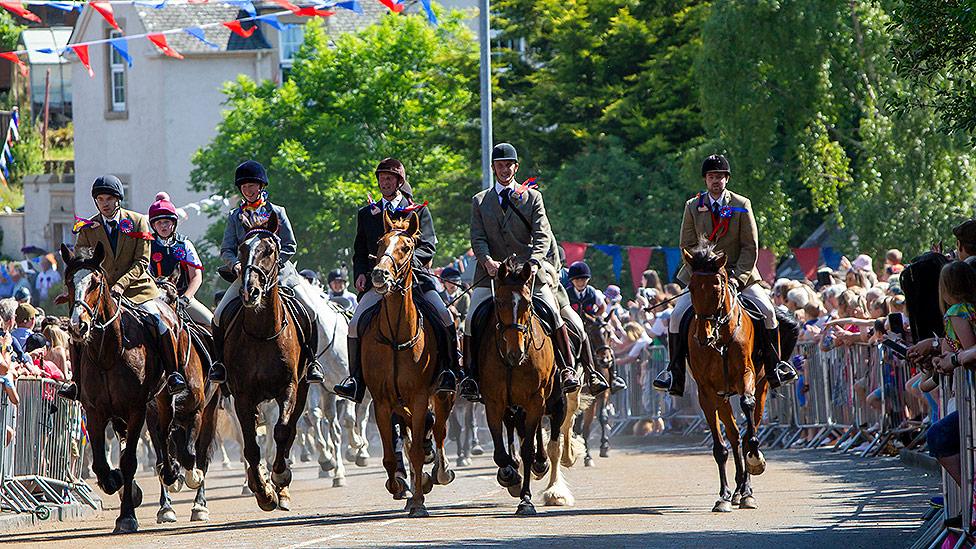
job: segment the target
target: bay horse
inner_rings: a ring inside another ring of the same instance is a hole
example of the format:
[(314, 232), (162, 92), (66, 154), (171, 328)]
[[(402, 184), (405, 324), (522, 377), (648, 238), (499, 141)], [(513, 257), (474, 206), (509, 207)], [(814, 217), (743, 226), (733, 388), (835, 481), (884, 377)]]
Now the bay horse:
[[(536, 511), (531, 499), (530, 480), (534, 477), (538, 480), (550, 473), (549, 485), (543, 495), (547, 505), (572, 505), (572, 496), (561, 477), (560, 464), (571, 466), (576, 460), (571, 430), (579, 402), (579, 391), (564, 395), (554, 374), (556, 370), (553, 342), (533, 308), (532, 268), (529, 263), (520, 263), (513, 255), (503, 262), (493, 282), (493, 313), (479, 338), (478, 348), (470, 350), (478, 353), (481, 389), (485, 404), (488, 425), (494, 446), (493, 458), (498, 469), (496, 479), (512, 496), (520, 499), (516, 514), (522, 516), (534, 515)], [(542, 421), (548, 414), (550, 422), (550, 436), (548, 444), (544, 445)], [(520, 457), (515, 454), (514, 433), (519, 437)], [(503, 430), (507, 430), (508, 440), (507, 450)]]
[[(120, 511), (113, 533), (129, 533), (139, 530), (135, 510), (142, 502), (142, 491), (134, 479), (137, 467), (137, 447), (146, 420), (147, 408), (155, 408), (154, 399), (161, 394), (167, 408), (171, 406), (164, 385), (164, 359), (175, 365), (175, 356), (163, 357), (157, 350), (161, 346), (153, 341), (155, 326), (149, 326), (138, 312), (112, 297), (107, 276), (101, 265), (106, 253), (99, 242), (93, 249), (80, 249), (74, 254), (64, 244), (59, 251), (66, 266), (64, 277), (70, 314), (69, 334), (72, 340), (72, 363), (75, 368), (81, 404), (85, 412), (93, 460), (92, 468), (101, 489), (110, 496), (120, 490)], [(178, 465), (170, 457), (167, 436), (158, 436), (169, 431), (169, 422), (161, 420), (158, 425), (157, 468), (163, 485), (174, 485), (179, 479)], [(118, 435), (122, 448), (119, 458), (119, 468), (111, 469), (105, 453), (105, 429), (110, 422)], [(161, 302), (159, 308), (166, 323), (172, 328), (177, 323), (174, 312)]]
[[(585, 409), (582, 416), (582, 421), (579, 425), (580, 433), (585, 444), (584, 466), (589, 467), (593, 465), (593, 460), (590, 454), (589, 437), (594, 419), (598, 420), (601, 430), (600, 457), (604, 458), (608, 457), (610, 445), (609, 436), (609, 413), (610, 391), (605, 391), (599, 395), (595, 396), (593, 404)], [(581, 314), (589, 344), (593, 347), (594, 368), (608, 379), (612, 379), (611, 373), (613, 369), (615, 359), (610, 343), (611, 339), (609, 323), (604, 319), (586, 314)]]
[[(455, 474), (450, 468), (444, 447), (448, 422), (455, 395), (435, 392), (434, 382), (438, 372), (438, 348), (433, 318), (425, 322), (413, 300), (413, 256), (420, 229), (419, 216), (413, 211), (391, 217), (384, 209), (384, 234), (377, 243), (379, 256), (370, 277), (372, 288), (382, 296), (377, 313), (364, 328), (361, 338), (364, 379), (374, 402), (375, 417), (384, 449), (383, 465), (389, 475), (385, 487), (397, 499), (405, 497), (408, 486), (403, 472), (399, 473), (393, 424), (395, 414), (402, 419), (404, 441), (407, 447), (413, 484), (412, 494), (406, 506), (410, 517), (429, 517), (424, 501), (434, 484), (446, 485), (454, 480)], [(432, 474), (423, 473), (428, 410), (432, 405), (434, 410), (433, 433), (435, 445), (435, 459)]]
[[(300, 339), (302, 332), (307, 336), (310, 326), (301, 327), (301, 319), (288, 305), (279, 284), (279, 260), (281, 244), (277, 235), (278, 217), (273, 213), (266, 219), (244, 218), (245, 227), (248, 231), (238, 250), (238, 258), (242, 266), (240, 293), (241, 307), (220, 322), (225, 329), (224, 362), (228, 374), (226, 386), (234, 398), (234, 406), (243, 438), (247, 483), (262, 510), (290, 509), (291, 500), (288, 488), (293, 478), (287, 459), (296, 436), (298, 421), (305, 407), (309, 387), (304, 375), (305, 368), (314, 358), (305, 351)], [(278, 419), (273, 430), (276, 451), (269, 482), (266, 469), (257, 440), (256, 423), (259, 404), (272, 399), (278, 404)]]
[[(757, 505), (751, 483), (751, 476), (764, 473), (766, 463), (756, 433), (762, 418), (769, 386), (764, 375), (760, 374), (761, 362), (754, 348), (757, 334), (752, 319), (730, 286), (729, 274), (726, 270), (727, 257), (706, 240), (702, 240), (696, 247), (682, 250), (683, 258), (692, 272), (688, 287), (691, 297), (694, 313), (688, 337), (690, 369), (697, 384), (699, 401), (713, 440), (712, 452), (719, 469), (720, 485), (719, 498), (713, 507), (712, 512), (731, 512), (734, 504), (741, 509), (756, 509)], [(720, 429), (719, 420), (723, 425), (731, 446), (735, 470), (735, 491), (730, 491), (725, 468), (729, 453)], [(729, 398), (738, 395), (741, 409), (746, 421), (746, 429), (740, 445), (740, 432)]]
[[(209, 326), (201, 326), (193, 322), (179, 298), (175, 280), (180, 275), (177, 270), (174, 277), (155, 279), (164, 299), (179, 319), (175, 329), (178, 366), (186, 381), (187, 389), (174, 396), (172, 405), (168, 396), (160, 392), (156, 399), (156, 406), (148, 409), (149, 434), (157, 451), (157, 462), (162, 462), (160, 437), (164, 434), (158, 429), (157, 424), (169, 424), (169, 447), (173, 450), (175, 458), (186, 471), (185, 482), (188, 487), (196, 490), (190, 521), (206, 521), (209, 517), (206, 498), (205, 477), (209, 467), (211, 447), (214, 441), (217, 421), (216, 415), (220, 396), (218, 387), (208, 381), (207, 374), (215, 351)], [(157, 514), (157, 523), (175, 522), (177, 518), (167, 487), (161, 484), (160, 508)]]

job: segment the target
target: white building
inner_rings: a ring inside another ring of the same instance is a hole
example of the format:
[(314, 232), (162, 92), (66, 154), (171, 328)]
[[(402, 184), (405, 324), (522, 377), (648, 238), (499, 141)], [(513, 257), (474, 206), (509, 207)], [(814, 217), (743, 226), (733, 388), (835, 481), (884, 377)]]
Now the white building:
[[(281, 81), (302, 41), (305, 19), (289, 15), (279, 18), (285, 29), (282, 33), (263, 21), (249, 38), (243, 39), (222, 26), (204, 29), (207, 41), (217, 45), (216, 49), (187, 34), (167, 34), (167, 43), (185, 57), (183, 61), (165, 56), (145, 38), (127, 41), (133, 64), (130, 68), (121, 55), (107, 44), (91, 46), (89, 54), (95, 77), (91, 78), (79, 60), (72, 55), (75, 174), (74, 208), (78, 215), (91, 215), (95, 210), (90, 197), (90, 185), (95, 178), (106, 173), (118, 175), (127, 189), (125, 207), (145, 213), (158, 191), (167, 190), (177, 207), (206, 198), (206, 193), (192, 192), (188, 187), (193, 154), (212, 140), (221, 117), (224, 83), (245, 75), (255, 80)], [(115, 16), (126, 36), (223, 22), (246, 16), (235, 7), (215, 4), (175, 5), (156, 10), (147, 6), (113, 4)], [(327, 33), (349, 32), (373, 23), (387, 11), (378, 1), (363, 0), (363, 14), (342, 10), (325, 20)], [(76, 24), (70, 43), (80, 43), (119, 35), (95, 10), (86, 9)], [(205, 232), (210, 219), (191, 213), (189, 219), (181, 222), (181, 231), (196, 240)], [(280, 5), (256, 2), (261, 13), (281, 11)], [(243, 22), (245, 30), (254, 24)]]

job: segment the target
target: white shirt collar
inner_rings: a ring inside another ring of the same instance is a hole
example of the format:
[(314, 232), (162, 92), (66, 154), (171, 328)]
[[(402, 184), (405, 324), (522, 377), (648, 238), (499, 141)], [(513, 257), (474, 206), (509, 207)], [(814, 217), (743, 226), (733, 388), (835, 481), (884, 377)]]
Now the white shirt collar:
[(387, 204), (393, 204), (394, 209), (399, 206), (403, 199), (403, 195), (399, 191), (392, 201), (388, 201), (385, 197), (381, 199), (381, 206), (385, 209), (387, 208)]
[(504, 189), (511, 189), (513, 192), (515, 188), (515, 183), (514, 178), (511, 183), (507, 185), (502, 185), (496, 178), (494, 188), (498, 195), (499, 203), (502, 204), (502, 198), (501, 194)]
[(115, 216), (111, 218), (107, 218), (103, 215), (101, 215), (103, 223), (107, 223), (110, 221), (115, 221), (117, 225), (120, 220), (121, 216), (121, 209), (116, 212)]
[(714, 199), (709, 193), (708, 195), (709, 201), (709, 205), (710, 207), (716, 203), (717, 203), (721, 206), (725, 204), (723, 204), (725, 198), (725, 194), (723, 191), (723, 193), (718, 200)]

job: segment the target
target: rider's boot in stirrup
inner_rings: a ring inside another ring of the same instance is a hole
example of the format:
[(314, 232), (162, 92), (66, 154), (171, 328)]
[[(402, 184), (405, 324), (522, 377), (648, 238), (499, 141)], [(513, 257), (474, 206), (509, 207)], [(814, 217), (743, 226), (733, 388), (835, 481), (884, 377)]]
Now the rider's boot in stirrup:
[(614, 394), (622, 390), (627, 389), (627, 384), (625, 380), (618, 374), (615, 364), (611, 364), (609, 369), (611, 380), (610, 379), (611, 387), (611, 394)]
[(57, 390), (57, 394), (62, 397), (69, 400), (79, 400), (79, 389), (77, 384), (73, 381), (67, 382), (61, 385), (61, 387)]
[(786, 384), (792, 383), (798, 378), (798, 374), (792, 365), (788, 362), (781, 360), (778, 350), (779, 346), (778, 344), (779, 338), (778, 328), (765, 329), (765, 338), (766, 358), (764, 366), (767, 374), (767, 381), (770, 387), (774, 389)]
[(441, 393), (453, 393), (457, 390), (459, 378), (458, 373), (461, 368), (459, 364), (458, 343), (456, 330), (451, 326), (447, 335), (447, 347), (445, 355), (442, 359), (441, 368), (436, 381), (436, 392)]
[(347, 342), (350, 372), (350, 376), (345, 379), (342, 383), (334, 386), (333, 391), (339, 396), (357, 403), (361, 403), (365, 395), (366, 388), (362, 373), (362, 368), (358, 338), (347, 337)]
[(164, 325), (160, 319), (159, 334), (160, 341), (163, 348), (164, 358), (163, 362), (168, 364), (170, 372), (167, 376), (166, 382), (167, 390), (170, 395), (175, 395), (187, 389), (186, 381), (183, 375), (179, 370), (176, 348), (176, 342), (173, 336), (173, 332)]
[(681, 334), (668, 333), (669, 352), (669, 363), (667, 369), (660, 372), (652, 384), (654, 388), (661, 391), (665, 391), (674, 396), (683, 396), (684, 385), (685, 381), (685, 356), (687, 352), (687, 345), (682, 343), (682, 338)]
[(594, 396), (601, 394), (605, 391), (611, 389), (605, 377), (595, 368), (594, 358), (591, 351), (591, 347), (588, 342), (583, 342), (582, 351), (583, 356), (581, 358), (587, 377), (588, 387), (590, 394)]
[(580, 384), (578, 379), (567, 326), (564, 324), (555, 330), (555, 339), (557, 354), (560, 358), (561, 369), (560, 376), (562, 389), (564, 393), (570, 393), (580, 389)]
[(212, 333), (215, 351), (212, 364), (207, 378), (212, 382), (220, 384), (226, 382), (226, 370), (223, 363), (224, 355), (224, 337), (222, 328), (212, 323)]
[(472, 402), (482, 402), (482, 397), (476, 380), (478, 375), (477, 365), (475, 359), (475, 354), (476, 350), (471, 347), (471, 336), (464, 335), (463, 346), (463, 356), (464, 366), (463, 378), (459, 386), (459, 392), (460, 396)]

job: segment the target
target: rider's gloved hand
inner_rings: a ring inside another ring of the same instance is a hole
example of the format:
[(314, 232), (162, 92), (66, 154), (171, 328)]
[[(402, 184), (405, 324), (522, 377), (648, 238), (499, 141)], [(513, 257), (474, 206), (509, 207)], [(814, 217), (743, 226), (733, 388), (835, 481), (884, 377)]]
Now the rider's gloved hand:
[(185, 296), (179, 296), (177, 302), (178, 300), (179, 305), (185, 307), (189, 305), (189, 299)]
[(118, 300), (123, 296), (124, 290), (120, 287), (116, 285), (111, 288), (110, 294), (113, 299)]
[(742, 284), (740, 280), (739, 279), (734, 277), (730, 277), (729, 280), (729, 285), (734, 291), (738, 292), (741, 288)]

